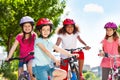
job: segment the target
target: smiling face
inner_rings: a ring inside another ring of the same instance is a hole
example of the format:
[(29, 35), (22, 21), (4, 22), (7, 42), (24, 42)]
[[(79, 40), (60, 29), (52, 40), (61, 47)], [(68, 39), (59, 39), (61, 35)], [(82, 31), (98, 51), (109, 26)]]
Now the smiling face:
[(115, 31), (116, 30), (114, 30), (111, 28), (106, 28), (106, 35), (111, 36), (112, 36)]
[(32, 25), (29, 23), (24, 23), (23, 26), (23, 31), (26, 33), (30, 33), (32, 30)]
[(68, 34), (72, 34), (74, 30), (74, 26), (72, 25), (67, 25), (66, 27), (66, 31)]
[(48, 38), (51, 32), (50, 26), (48, 25), (45, 26), (44, 25), (40, 31), (41, 33), (43, 38)]

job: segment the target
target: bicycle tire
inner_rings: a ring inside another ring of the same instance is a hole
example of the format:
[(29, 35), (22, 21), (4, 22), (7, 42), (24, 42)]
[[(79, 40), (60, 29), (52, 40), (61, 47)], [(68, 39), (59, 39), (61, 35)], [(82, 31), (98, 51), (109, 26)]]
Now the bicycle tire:
[(79, 72), (77, 66), (74, 66), (75, 72), (77, 79), (78, 80), (80, 80), (80, 77)]
[(28, 80), (28, 78), (24, 75), (20, 75), (18, 80)]
[(74, 63), (73, 67), (70, 63), (71, 71), (72, 75), (71, 80), (80, 80), (80, 76), (79, 73), (78, 68)]
[(30, 80), (30, 76), (28, 72), (24, 71), (19, 77), (18, 80)]

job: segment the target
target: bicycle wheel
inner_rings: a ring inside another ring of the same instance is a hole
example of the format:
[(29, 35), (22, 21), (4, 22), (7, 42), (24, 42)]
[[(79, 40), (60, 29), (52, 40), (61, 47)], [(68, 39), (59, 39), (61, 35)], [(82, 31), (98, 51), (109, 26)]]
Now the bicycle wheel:
[(24, 71), (19, 77), (18, 80), (30, 80), (30, 76), (28, 72)]
[(72, 76), (70, 80), (78, 80), (75, 72), (74, 71), (70, 74), (72, 74)]
[(72, 68), (71, 73), (72, 75), (70, 80), (79, 80), (80, 78), (78, 69), (76, 65), (72, 66), (71, 65), (71, 70)]
[(74, 66), (74, 70), (75, 68), (74, 72), (77, 78), (77, 80), (81, 79), (80, 78), (79, 72), (77, 66)]
[(24, 75), (20, 75), (18, 80), (28, 80), (28, 78)]

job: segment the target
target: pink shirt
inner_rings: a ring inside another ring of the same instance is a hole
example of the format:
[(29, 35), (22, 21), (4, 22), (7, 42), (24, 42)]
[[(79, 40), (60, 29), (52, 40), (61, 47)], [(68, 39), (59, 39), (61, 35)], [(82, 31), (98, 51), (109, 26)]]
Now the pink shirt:
[[(111, 55), (118, 55), (118, 45), (120, 44), (119, 41), (119, 40), (114, 41), (112, 42), (108, 42), (105, 38), (102, 42), (104, 51), (105, 52)], [(101, 63), (101, 67), (111, 68), (109, 67), (113, 66), (113, 58), (106, 58), (106, 57), (102, 59)], [(117, 66), (120, 66), (120, 58), (118, 59), (117, 57)]]
[[(22, 39), (23, 35), (19, 34), (16, 36), (16, 40), (19, 42), (20, 46), (19, 45), (20, 49), (20, 53), (19, 56), (21, 57), (25, 57), (26, 56), (31, 52), (34, 50), (34, 43), (36, 36), (37, 35), (33, 34), (30, 36), (32, 37), (30, 42), (29, 39), (24, 39), (24, 42), (22, 42)], [(30, 56), (26, 59), (29, 60), (30, 60), (30, 59), (35, 57), (32, 56)]]

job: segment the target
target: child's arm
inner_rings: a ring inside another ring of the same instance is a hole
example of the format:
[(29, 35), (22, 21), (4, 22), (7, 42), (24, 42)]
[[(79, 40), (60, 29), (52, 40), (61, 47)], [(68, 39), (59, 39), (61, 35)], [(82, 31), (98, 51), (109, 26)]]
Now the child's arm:
[(79, 35), (78, 34), (77, 38), (83, 45), (87, 46), (87, 44), (81, 39)]
[(19, 43), (16, 39), (12, 47), (9, 52), (9, 54), (6, 60), (10, 60), (8, 59), (11, 58), (18, 45)]
[(43, 44), (39, 43), (37, 44), (40, 49), (48, 56), (56, 63), (56, 66), (60, 65), (60, 60), (56, 59), (56, 57), (52, 55), (49, 51), (50, 50), (47, 50), (45, 46)]
[[(60, 48), (56, 45), (55, 44), (53, 48), (58, 52), (69, 57), (73, 56), (73, 54), (71, 54), (67, 51), (61, 48)], [(77, 54), (77, 56), (78, 56), (78, 55)]]
[(33, 30), (32, 33), (35, 34), (35, 38), (39, 37), (38, 36)]
[(57, 46), (59, 46), (61, 42), (62, 41), (60, 37), (58, 37), (56, 43)]
[(81, 39), (79, 35), (78, 34), (77, 39), (84, 45), (85, 45), (86, 48), (84, 49), (88, 50), (92, 47), (87, 46), (87, 44)]
[(47, 50), (45, 46), (41, 43), (39, 43), (37, 44), (40, 49), (48, 56), (53, 60), (56, 61), (56, 58), (51, 54), (49, 50)]

